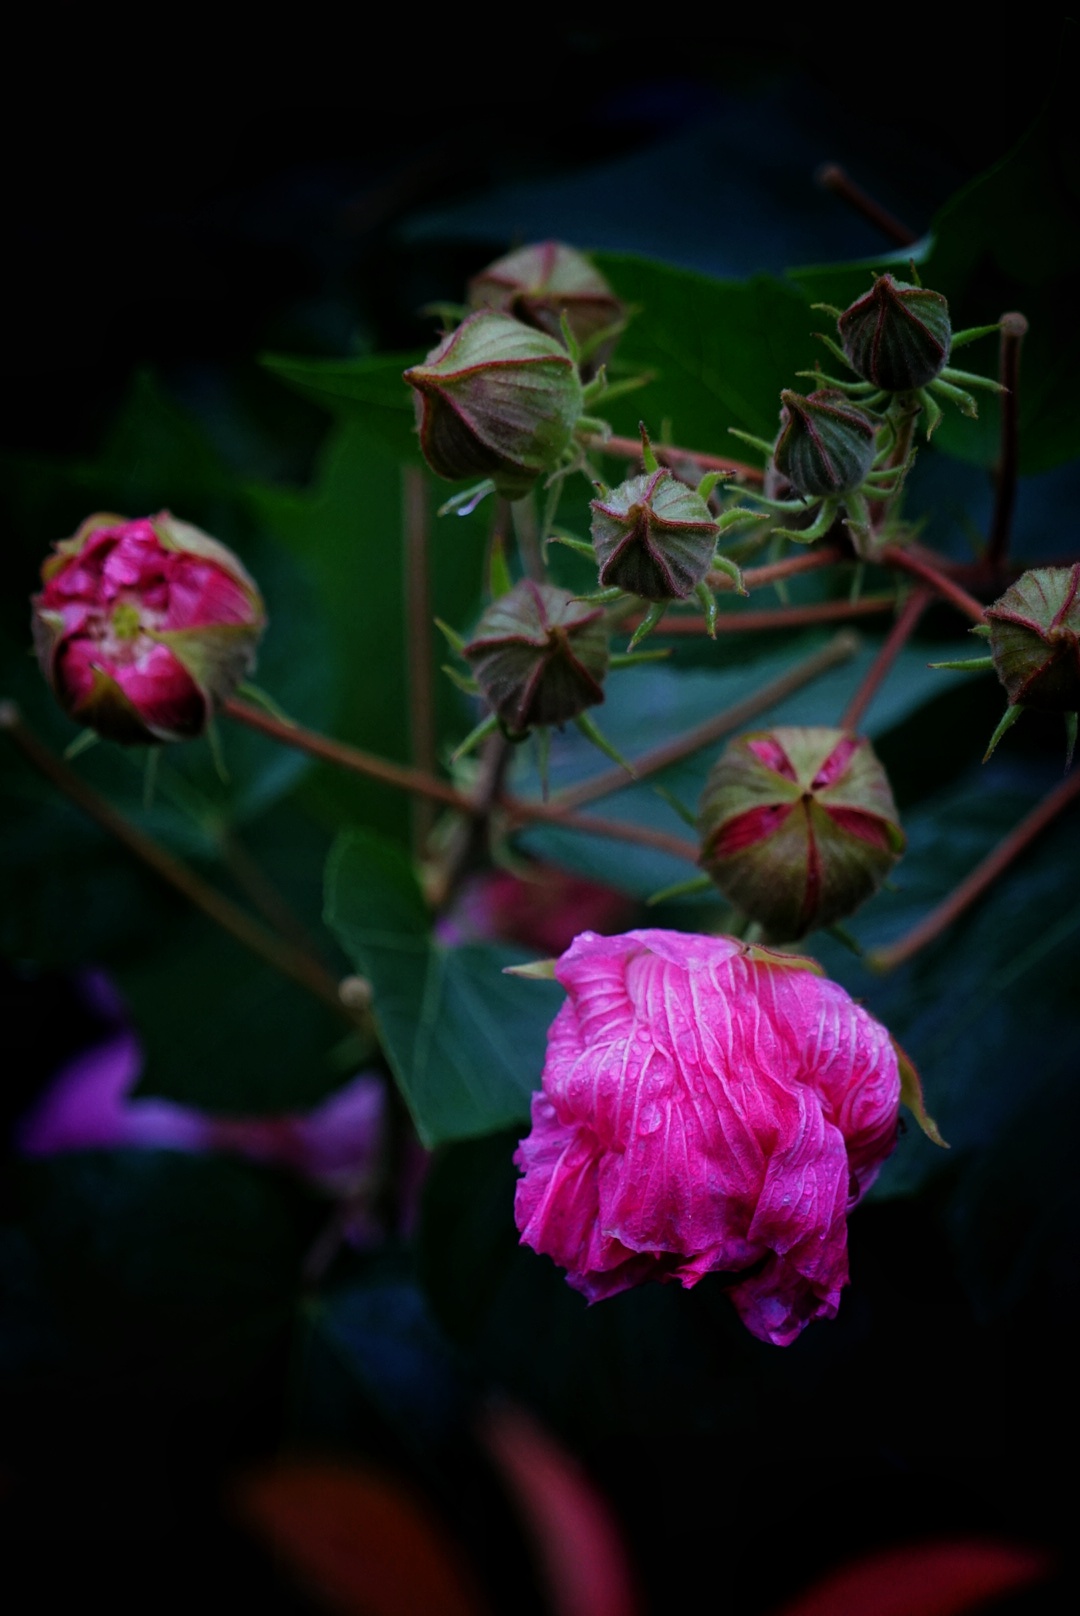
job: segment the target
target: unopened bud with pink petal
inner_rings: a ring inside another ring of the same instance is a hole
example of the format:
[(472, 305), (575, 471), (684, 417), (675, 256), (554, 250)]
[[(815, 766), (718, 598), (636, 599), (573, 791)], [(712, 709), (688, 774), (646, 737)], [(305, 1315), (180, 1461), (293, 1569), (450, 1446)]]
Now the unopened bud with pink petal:
[(32, 623), (38, 660), (62, 707), (73, 719), (123, 744), (191, 739), (203, 732), (216, 705), (231, 695), (253, 668), (257, 646), (265, 625), (265, 610), (257, 587), (232, 551), (195, 527), (165, 513), (131, 521), (115, 515), (97, 515), (84, 522), (73, 538), (59, 543), (42, 568), (43, 588), (33, 599)]
[(867, 740), (831, 727), (782, 727), (743, 736), (731, 742), (710, 773), (702, 798), (699, 822), (702, 842), (701, 862), (724, 896), (777, 941), (790, 941), (849, 916), (886, 878), (905, 846), (887, 776)]
[(595, 366), (609, 358), (627, 311), (602, 274), (578, 251), (558, 241), (550, 240), (521, 247), (492, 263), (469, 282), (469, 304), (474, 309), (489, 308), (508, 315), (561, 341), (564, 317), (574, 339)]
[(708, 1275), (722, 1276), (743, 1323), (755, 1336), (778, 1345), (790, 1344), (811, 1320), (835, 1316), (848, 1274), (846, 1218), (895, 1146), (900, 1098), (897, 1057), (887, 1031), (808, 960), (720, 938), (649, 929), (609, 938), (584, 931), (554, 967), (568, 995), (550, 1030), (542, 1091), (532, 1099), (532, 1130), (514, 1157), (523, 1174), (517, 1188), (515, 1214), (522, 1241), (566, 1269), (568, 1282), (593, 1303), (650, 1280), (693, 1286)]
[(559, 341), (504, 314), (484, 309), (470, 316), (434, 348), (422, 363), (404, 372), (404, 378), (414, 390), (421, 449), (432, 471), (445, 479), (490, 478), (501, 495), (513, 501), (527, 494), (541, 475), (557, 469), (585, 405), (582, 385), (575, 363)]
[(602, 684), (608, 666), (609, 642), (602, 609), (577, 600), (568, 590), (524, 579), (488, 607), (463, 652), (490, 707), (512, 735), (522, 735), (534, 726), (564, 723), (605, 699)]

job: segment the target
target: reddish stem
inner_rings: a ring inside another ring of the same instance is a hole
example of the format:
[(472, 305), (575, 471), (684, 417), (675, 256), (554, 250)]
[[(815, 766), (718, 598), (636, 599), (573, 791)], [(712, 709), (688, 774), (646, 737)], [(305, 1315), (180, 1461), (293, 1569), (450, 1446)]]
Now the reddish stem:
[[(704, 470), (731, 470), (743, 481), (759, 484), (764, 482), (764, 469), (735, 459), (683, 447), (653, 443), (652, 448), (658, 461), (669, 466), (680, 460), (690, 460)], [(585, 440), (588, 448), (632, 460), (640, 460), (642, 452), (640, 439), (613, 436), (603, 439), (597, 436)]]
[[(294, 724), (286, 723), (233, 698), (222, 705), (228, 715), (284, 744), (336, 765), (443, 803), (470, 817), (484, 817), (487, 806), (468, 797), (447, 784), (416, 769), (396, 764)], [(563, 824), (568, 828), (657, 848), (679, 857), (697, 857), (697, 848), (689, 841), (630, 824), (578, 815), (569, 815), (556, 806), (500, 794), (493, 803), (519, 822), (534, 820)]]
[(231, 698), (222, 704), (222, 710), (230, 717), (266, 735), (280, 743), (305, 752), (322, 760), (375, 779), (389, 785), (468, 812), (473, 808), (468, 798), (443, 781), (416, 768), (398, 764), (292, 723), (286, 723), (247, 703)]
[(930, 590), (917, 587), (909, 596), (869, 669), (851, 699), (840, 721), (840, 728), (852, 731), (856, 730), (874, 696), (892, 667), (897, 657), (916, 627), (931, 598)]
[(571, 812), (555, 803), (544, 804), (522, 799), (507, 794), (499, 797), (496, 802), (513, 820), (551, 823), (567, 829), (653, 848), (694, 864), (698, 862), (700, 850), (697, 844), (686, 838), (622, 821)]
[(942, 572), (937, 565), (911, 550), (890, 545), (884, 548), (880, 556), (881, 561), (900, 568), (918, 578), (977, 624), (984, 622), (984, 608), (977, 600)]
[[(844, 630), (836, 634), (828, 644), (746, 698), (679, 736), (633, 758), (635, 777), (640, 780), (700, 750), (742, 726), (758, 715), (853, 655), (859, 646), (859, 639), (853, 632)], [(555, 805), (562, 808), (574, 808), (611, 794), (633, 783), (624, 769), (614, 768), (558, 793)]]
[[(897, 598), (893, 594), (864, 597), (854, 602), (845, 600), (820, 602), (802, 606), (740, 611), (719, 614), (716, 623), (717, 633), (737, 633), (805, 626), (888, 612), (895, 608)], [(673, 615), (666, 618), (656, 632), (663, 636), (704, 635), (707, 631), (705, 618), (700, 615)], [(626, 619), (621, 626), (631, 630), (641, 622), (643, 613)]]
[[(834, 546), (823, 546), (788, 557), (783, 560), (743, 570), (743, 583), (748, 590), (829, 566), (844, 559), (839, 549)], [(725, 573), (713, 572), (708, 575), (708, 583), (711, 588), (734, 589), (734, 581)]]
[(339, 996), (337, 981), (318, 960), (268, 930), (129, 820), (66, 763), (56, 756), (23, 721), (13, 702), (0, 702), (0, 728), (6, 733), (27, 761), (85, 814), (220, 928), (281, 974), (298, 983), (352, 1024), (358, 1019)]
[(837, 196), (883, 234), (889, 240), (900, 246), (911, 246), (917, 239), (914, 233), (852, 180), (843, 167), (835, 163), (827, 163), (818, 170), (816, 176), (819, 185)]
[[(409, 697), (410, 748), (413, 761), (424, 773), (433, 774), (436, 758), (429, 554), (430, 511), (427, 475), (418, 468), (408, 467), (402, 469), (407, 668)], [(416, 795), (411, 806), (414, 850), (422, 852), (433, 824), (433, 808), (430, 799)]]
[(1041, 832), (1052, 820), (1080, 795), (1080, 769), (1076, 769), (1006, 836), (990, 854), (955, 888), (953, 892), (906, 935), (888, 947), (874, 951), (867, 960), (874, 970), (887, 971), (906, 961), (939, 936), (969, 907), (979, 899), (1008, 866)]
[(1007, 556), (1017, 489), (1019, 444), (1018, 437), (1019, 402), (1018, 395), (1020, 353), (1023, 339), (1028, 329), (1028, 323), (1023, 313), (1011, 312), (1002, 316), (1001, 325), (999, 376), (1005, 391), (1001, 397), (1001, 431), (999, 455), (995, 471), (995, 503), (985, 561), (991, 566), (999, 566)]

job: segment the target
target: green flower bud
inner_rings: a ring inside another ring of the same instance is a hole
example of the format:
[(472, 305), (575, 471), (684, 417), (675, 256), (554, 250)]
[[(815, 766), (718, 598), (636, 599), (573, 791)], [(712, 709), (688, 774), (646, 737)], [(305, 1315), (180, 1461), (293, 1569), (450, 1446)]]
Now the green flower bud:
[(540, 475), (556, 470), (583, 409), (582, 385), (573, 361), (559, 342), (502, 314), (482, 310), (470, 316), (431, 351), (423, 363), (405, 372), (403, 377), (416, 391), (416, 409), (421, 448), (433, 472), (444, 478), (488, 477), (508, 500), (526, 495)]
[(711, 771), (703, 794), (699, 824), (702, 840), (701, 862), (725, 897), (764, 928), (769, 941), (794, 941), (812, 929), (828, 925), (852, 913), (884, 880), (905, 846), (887, 777), (868, 741), (831, 727), (779, 727), (733, 740)]
[(836, 389), (824, 388), (805, 396), (786, 389), (781, 393), (781, 429), (773, 450), (773, 465), (800, 495), (813, 498), (846, 493), (859, 487), (872, 467), (876, 448), (877, 420)]
[(1012, 704), (1041, 710), (1072, 712), (1080, 711), (1080, 562), (1070, 567), (1039, 568), (1026, 572), (986, 612), (990, 649), (998, 675)]
[(608, 665), (608, 637), (602, 609), (577, 600), (568, 590), (524, 579), (484, 611), (474, 636), (463, 651), (490, 706), (512, 735), (522, 735), (535, 725), (562, 724), (605, 699), (602, 684)]
[(599, 582), (655, 602), (686, 599), (704, 579), (712, 563), (719, 527), (703, 498), (663, 468), (628, 479), (604, 497), (593, 501), (592, 538), (600, 568)]
[(896, 280), (888, 273), (877, 278), (872, 289), (839, 316), (838, 327), (845, 356), (858, 376), (887, 391), (901, 392), (921, 388), (936, 378), (948, 362), (952, 336), (947, 299), (940, 293)]
[[(469, 305), (474, 309), (491, 308), (561, 340), (563, 316), (579, 346), (586, 350), (593, 338), (623, 321), (626, 310), (605, 279), (581, 253), (559, 242), (547, 241), (520, 248), (489, 265), (469, 282)], [(591, 354), (594, 366), (605, 361), (615, 347), (614, 336)]]

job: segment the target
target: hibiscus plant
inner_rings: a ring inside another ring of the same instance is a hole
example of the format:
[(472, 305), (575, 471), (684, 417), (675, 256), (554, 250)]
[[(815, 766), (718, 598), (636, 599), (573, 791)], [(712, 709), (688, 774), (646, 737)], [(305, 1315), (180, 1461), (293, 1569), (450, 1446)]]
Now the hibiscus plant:
[[(38, 1301), (16, 1388), (83, 1375), (147, 1375), (168, 1408), (256, 1409), (263, 1436), (230, 1452), (231, 1518), (269, 1539), (341, 1609), (396, 1610), (351, 1570), (336, 1595), (331, 1519), (430, 1610), (636, 1609), (635, 1539), (650, 1523), (642, 1464), (729, 1466), (715, 1501), (773, 1451), (778, 1475), (811, 1469), (807, 1452), (911, 1471), (943, 1420), (978, 1429), (976, 1380), (1005, 1376), (1031, 1298), (1064, 1307), (1070, 1126), (1075, 1119), (1080, 665), (1080, 555), (1071, 508), (1080, 438), (1067, 363), (1078, 256), (1048, 159), (1050, 113), (1005, 161), (947, 203), (919, 237), (889, 217), (872, 258), (725, 280), (639, 254), (541, 238), (484, 260), (432, 311), (426, 350), (265, 358), (263, 375), (332, 422), (308, 487), (240, 474), (211, 433), (144, 376), (95, 463), (61, 467), (26, 519), (40, 569), (31, 604), (36, 665), (19, 646), (0, 712), (11, 791), (5, 947), (45, 1029), (35, 1079), (11, 1106), (16, 1171), (6, 1253)], [(972, 1585), (1002, 1592), (1047, 1573), (1034, 1549), (972, 1564), (939, 1545), (961, 1609)], [(591, 1608), (565, 1593), (551, 1509), (567, 1521), (579, 1574), (600, 1579)], [(524, 1531), (542, 1590), (518, 1606)], [(836, 170), (829, 182), (879, 223), (883, 214)], [(1033, 195), (1029, 235), (1012, 234), (1017, 195)], [(675, 1505), (655, 1504), (670, 1549)], [(600, 1492), (565, 1451), (588, 1455)]]

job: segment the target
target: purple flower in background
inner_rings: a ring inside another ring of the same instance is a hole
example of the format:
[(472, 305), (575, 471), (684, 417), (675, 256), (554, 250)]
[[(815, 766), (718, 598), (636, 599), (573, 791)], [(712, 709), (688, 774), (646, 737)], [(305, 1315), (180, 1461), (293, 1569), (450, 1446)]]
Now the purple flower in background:
[(352, 1202), (348, 1233), (355, 1244), (370, 1244), (382, 1234), (369, 1208), (380, 1184), (385, 1134), (386, 1083), (377, 1073), (362, 1073), (309, 1112), (258, 1116), (217, 1116), (164, 1099), (130, 1097), (144, 1065), (144, 1051), (118, 993), (104, 974), (93, 970), (81, 978), (86, 999), (112, 1029), (102, 1041), (76, 1054), (62, 1069), (17, 1126), (16, 1145), (25, 1156), (40, 1157), (93, 1148), (156, 1148), (190, 1152), (222, 1151), (299, 1175), (333, 1198)]

